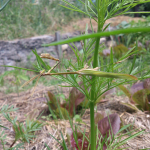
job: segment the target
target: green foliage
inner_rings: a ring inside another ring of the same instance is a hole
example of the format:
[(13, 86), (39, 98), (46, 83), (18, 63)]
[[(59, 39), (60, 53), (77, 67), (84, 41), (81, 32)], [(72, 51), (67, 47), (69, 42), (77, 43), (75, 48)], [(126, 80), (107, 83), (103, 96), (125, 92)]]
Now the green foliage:
[[(139, 55), (144, 53), (144, 48), (140, 46), (136, 46), (136, 44), (130, 44), (128, 49), (124, 44), (119, 44), (115, 46), (114, 45), (111, 49), (113, 50), (114, 57), (117, 59), (119, 59), (121, 57), (130, 50), (132, 51), (130, 51), (131, 53), (135, 51), (139, 51), (137, 55), (135, 56), (139, 56)], [(110, 50), (109, 53), (107, 51), (107, 56), (110, 55)], [(134, 58), (132, 56), (129, 58)]]
[[(122, 42), (127, 46), (131, 45), (129, 44), (134, 44), (135, 41), (139, 41), (143, 43), (144, 46), (146, 42), (146, 41), (150, 39), (150, 35), (148, 33), (144, 32), (140, 33), (141, 32), (137, 33), (123, 34), (118, 35), (121, 36), (121, 42)], [(144, 27), (148, 28), (146, 27), (150, 27), (150, 17), (143, 17), (143, 20), (138, 20), (138, 22), (132, 21), (128, 23), (124, 21), (117, 26), (118, 29), (124, 29), (132, 27), (133, 28)]]
[(124, 45), (123, 44), (119, 44), (110, 48), (112, 49), (110, 51), (110, 49), (104, 50), (104, 51), (99, 53), (101, 57), (102, 56), (105, 57), (106, 56), (110, 56), (111, 51), (112, 50), (115, 58), (119, 59), (121, 57), (126, 53), (128, 52), (128, 48)]
[[(39, 130), (40, 130), (43, 125), (44, 124), (40, 122), (34, 119), (35, 120), (28, 119), (30, 118), (26, 119), (26, 123), (24, 126), (24, 123), (20, 123), (17, 121), (17, 117), (16, 116), (13, 120), (10, 116), (9, 113), (17, 110), (17, 108), (15, 108), (12, 106), (4, 105), (0, 110), (0, 114), (2, 114), (5, 119), (11, 123), (15, 134), (15, 139), (13, 143), (11, 144), (9, 149), (13, 150), (21, 148), (23, 146), (24, 142), (28, 142), (29, 143), (34, 137), (35, 139), (35, 132)], [(0, 124), (0, 132), (1, 131), (0, 134), (0, 139), (2, 146), (3, 144), (3, 149), (5, 149), (5, 144), (6, 144), (5, 140), (7, 139), (7, 135), (5, 133), (2, 129), (3, 128), (8, 129), (8, 128)], [(12, 146), (18, 141), (21, 140), (21, 142), (15, 146)]]
[(128, 52), (128, 48), (124, 45), (123, 44), (119, 44), (119, 45), (112, 47), (112, 49), (114, 53), (114, 57), (118, 59), (126, 53)]
[[(2, 130), (2, 128), (7, 129), (8, 129), (8, 128), (4, 126), (0, 123), (0, 140), (4, 150), (5, 150), (5, 146), (6, 142), (5, 140), (7, 139), (7, 135), (6, 135), (4, 130)], [(16, 111), (17, 109), (12, 106), (5, 105), (4, 104), (0, 110), (0, 114), (7, 114), (5, 113)], [(21, 146), (22, 145), (18, 146), (21, 147)], [(18, 147), (16, 146), (15, 146), (16, 148)]]
[[(6, 86), (8, 87), (7, 91), (12, 92), (12, 91), (17, 92), (18, 96), (19, 94), (19, 86), (21, 85), (22, 81), (26, 81), (29, 80), (29, 76), (28, 76), (26, 71), (22, 71), (21, 69), (21, 71), (17, 69), (15, 69), (10, 71), (6, 71), (1, 75), (0, 76), (0, 82), (1, 86)], [(7, 79), (4, 78), (8, 78), (6, 77), (10, 77), (14, 80), (10, 81)], [(15, 91), (13, 90), (14, 86), (16, 87)]]
[[(45, 0), (40, 0), (36, 3), (31, 3), (31, 1), (29, 0), (23, 0), (21, 1), (10, 1), (10, 2), (7, 6), (0, 14), (0, 30), (1, 28), (0, 35), (0, 40), (11, 40), (19, 38), (23, 38), (50, 33), (54, 32), (55, 31), (60, 30), (62, 25), (65, 25), (73, 19), (71, 18), (78, 18), (83, 16), (84, 15), (79, 15), (79, 13), (74, 13), (73, 11), (65, 9), (58, 4), (61, 4), (60, 0), (51, 0), (53, 1)], [(74, 1), (73, 4), (77, 4)]]
[(30, 140), (31, 140), (35, 137), (34, 132), (40, 130), (43, 125), (43, 123), (40, 123), (40, 122), (36, 120), (37, 121), (31, 120), (27, 120), (25, 126), (23, 123), (19, 123), (17, 120), (17, 116), (15, 119), (11, 119), (10, 115), (8, 114), (3, 114), (3, 115), (12, 125), (13, 129), (15, 133), (15, 139), (11, 146), (9, 147), (11, 147), (17, 142), (15, 141), (21, 140), (23, 142), (28, 142), (29, 144)]
[[(128, 140), (132, 139), (138, 135), (145, 132), (144, 131), (143, 129), (140, 133), (138, 130), (129, 129), (131, 130), (126, 133), (125, 131), (133, 125), (131, 124), (129, 124), (124, 126), (120, 128), (120, 119), (118, 115), (116, 114), (107, 115), (105, 118), (106, 114), (95, 113), (95, 130), (97, 138), (96, 137), (97, 143), (97, 144), (96, 148), (100, 150), (118, 150), (119, 146), (123, 145)], [(73, 148), (85, 150), (88, 150), (90, 147), (90, 142), (89, 138), (90, 136), (88, 132), (80, 130), (80, 129), (77, 125), (74, 130), (74, 128), (71, 128), (73, 129), (67, 128), (67, 139), (72, 147)], [(126, 138), (127, 134), (130, 135), (128, 138)], [(125, 136), (125, 139), (123, 138), (124, 139), (121, 138)], [(126, 149), (128, 148), (123, 148)], [(122, 134), (119, 134), (120, 133)]]
[(12, 107), (14, 106), (5, 105), (1, 108), (0, 113), (7, 113), (12, 112), (17, 110), (17, 108)]
[[(139, 45), (139, 46), (135, 43), (136, 44), (131, 44), (129, 45), (129, 49), (132, 49), (132, 53), (134, 51), (139, 51), (138, 55), (135, 55), (138, 57), (143, 54), (145, 53), (143, 52), (147, 51), (143, 48), (145, 47), (143, 47)], [(133, 58), (133, 57), (132, 56), (132, 58)]]
[(136, 83), (134, 84), (133, 85), (129, 91), (125, 86), (121, 85), (119, 85), (119, 87), (129, 98), (130, 102), (136, 105), (136, 107), (143, 111), (150, 111), (150, 86), (149, 84), (150, 78), (145, 79), (143, 82)]
[[(149, 11), (150, 10), (150, 2), (141, 4), (138, 6), (138, 10), (135, 10), (135, 8), (131, 9), (130, 11), (134, 11), (134, 12), (137, 11), (140, 12), (140, 11), (145, 11), (145, 13), (138, 13), (136, 16), (138, 16), (138, 17), (142, 17), (142, 16), (149, 16), (149, 13), (146, 13), (146, 11)], [(130, 16), (133, 16), (131, 13)], [(135, 16), (135, 15), (134, 16)]]

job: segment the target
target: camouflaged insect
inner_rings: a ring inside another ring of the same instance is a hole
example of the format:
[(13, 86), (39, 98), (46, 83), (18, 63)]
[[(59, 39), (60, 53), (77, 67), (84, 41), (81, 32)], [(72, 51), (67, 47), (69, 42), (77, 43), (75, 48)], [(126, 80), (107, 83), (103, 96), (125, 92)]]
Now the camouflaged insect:
[(39, 56), (42, 58), (51, 59), (52, 60), (59, 61), (59, 59), (53, 57), (48, 53), (43, 53)]

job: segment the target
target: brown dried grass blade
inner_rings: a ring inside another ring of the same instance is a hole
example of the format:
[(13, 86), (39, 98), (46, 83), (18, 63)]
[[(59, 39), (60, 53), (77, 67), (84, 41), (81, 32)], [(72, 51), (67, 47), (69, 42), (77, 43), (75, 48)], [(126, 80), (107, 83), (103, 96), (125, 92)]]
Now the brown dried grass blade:
[(40, 75), (37, 79), (36, 83), (31, 93), (31, 98), (36, 88), (38, 83), (41, 76), (41, 73)]
[(25, 82), (21, 87), (22, 88), (27, 85), (32, 81), (42, 75), (40, 74), (38, 75), (37, 75), (29, 80), (30, 81)]

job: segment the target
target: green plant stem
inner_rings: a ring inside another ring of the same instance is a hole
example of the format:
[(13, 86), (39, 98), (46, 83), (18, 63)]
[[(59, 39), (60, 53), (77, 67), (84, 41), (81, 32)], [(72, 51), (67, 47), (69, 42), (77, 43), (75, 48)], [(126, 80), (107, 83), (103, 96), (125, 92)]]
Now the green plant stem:
[(9, 0), (0, 8), (0, 12), (4, 9), (11, 0)]
[(95, 48), (94, 55), (93, 68), (99, 67), (97, 66), (98, 64), (98, 53), (99, 45), (100, 37), (96, 39), (96, 43)]
[[(93, 76), (95, 77), (92, 77), (92, 81), (91, 94), (91, 99), (89, 107), (90, 105), (90, 118), (91, 134), (91, 148), (92, 150), (96, 150), (96, 137), (95, 128), (94, 113), (94, 107), (96, 99), (95, 95), (96, 79), (98, 77)], [(94, 53), (93, 68), (99, 67), (98, 66), (98, 53), (99, 45), (100, 37), (96, 38), (95, 50)], [(102, 28), (103, 26), (101, 22), (101, 17), (99, 16), (102, 14), (100, 14), (98, 9), (98, 26), (97, 33), (102, 31)], [(98, 6), (100, 2), (100, 1), (98, 0), (96, 2)]]
[[(94, 75), (92, 78), (92, 82), (91, 95), (90, 110), (90, 117), (91, 133), (91, 148), (94, 150), (96, 150), (96, 138), (95, 129), (94, 114), (94, 105), (96, 100), (95, 93), (95, 87), (96, 81), (95, 83), (96, 78)], [(98, 54), (99, 44), (100, 38), (97, 38), (96, 41), (95, 49), (94, 54), (93, 68), (97, 67), (98, 63)]]
[(91, 134), (90, 140), (91, 144), (91, 148), (92, 150), (96, 150), (96, 139), (95, 128), (94, 115), (94, 106), (95, 102), (94, 101), (90, 101), (89, 105), (90, 107), (90, 120), (91, 132), (90, 136)]

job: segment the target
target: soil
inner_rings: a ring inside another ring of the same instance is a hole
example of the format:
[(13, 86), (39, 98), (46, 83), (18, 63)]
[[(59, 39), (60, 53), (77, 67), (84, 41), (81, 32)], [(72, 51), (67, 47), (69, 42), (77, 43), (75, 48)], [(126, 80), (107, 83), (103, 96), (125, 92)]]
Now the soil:
[[(127, 97), (123, 95), (118, 97), (115, 93), (105, 98), (106, 102), (104, 103), (99, 103), (97, 107), (98, 112), (101, 112), (105, 110), (109, 110), (113, 113), (117, 113), (120, 117), (123, 125), (127, 125), (130, 123), (132, 124), (132, 128), (138, 131), (145, 130), (146, 134), (145, 133), (137, 136), (133, 139), (125, 141), (127, 142), (122, 146), (119, 147), (128, 150), (150, 149), (150, 133), (149, 135), (150, 129), (150, 114), (138, 110), (132, 109), (125, 105), (124, 103), (130, 103)], [(49, 87), (45, 87), (42, 85), (38, 85), (33, 95), (31, 96), (31, 89), (27, 91), (19, 93), (19, 96), (15, 93), (8, 94), (0, 93), (0, 98), (1, 108), (6, 104), (15, 106), (13, 108), (18, 108), (18, 112), (11, 112), (10, 115), (13, 119), (17, 116), (18, 122), (24, 122), (27, 117), (32, 115), (33, 118), (37, 118), (42, 111), (44, 116), (49, 115), (48, 107), (46, 104), (46, 99), (47, 91), (51, 91), (51, 92), (56, 94), (62, 92), (67, 98), (70, 88), (64, 88), (51, 86)], [(58, 121), (50, 120), (44, 120), (45, 124), (42, 129), (36, 133), (36, 138), (28, 144), (25, 144), (25, 149), (30, 150), (46, 150), (45, 143), (53, 150), (62, 149), (62, 147), (58, 143), (50, 134), (54, 136), (58, 141), (62, 142), (61, 138), (60, 131), (62, 132), (65, 140), (67, 141), (67, 137), (66, 134), (68, 128), (70, 128), (69, 120), (56, 120)], [(84, 31), (86, 23), (89, 23), (89, 19), (85, 18), (84, 19), (76, 21), (67, 26), (63, 28), (64, 32), (74, 32), (75, 30), (79, 30)], [(1, 124), (10, 129), (4, 129), (7, 136), (6, 143), (6, 147), (9, 147), (13, 143), (14, 139), (14, 132), (11, 124), (7, 121), (0, 115)], [(88, 108), (84, 114), (82, 118), (85, 124), (79, 123), (81, 124), (75, 123), (80, 126), (81, 130), (86, 129), (87, 134), (90, 129), (90, 112)], [(106, 23), (111, 22), (113, 26), (115, 26), (124, 20), (127, 21), (134, 20), (136, 21), (142, 18), (133, 18), (125, 16), (121, 16), (119, 17), (110, 19)], [(92, 20), (93, 27), (96, 31), (98, 25)], [(131, 136), (129, 135), (122, 136), (122, 140)], [(0, 150), (4, 149), (3, 148), (0, 142)], [(66, 146), (70, 147), (68, 141)], [(137, 132), (131, 133), (133, 134)], [(127, 129), (130, 130), (132, 129)]]
[[(128, 147), (127, 150), (136, 150), (146, 148), (150, 148), (150, 142), (149, 144), (150, 136), (150, 114), (145, 113), (135, 109), (130, 108), (123, 103), (130, 103), (127, 97), (123, 95), (121, 96), (116, 96), (116, 94), (112, 94), (107, 96), (106, 97), (104, 103), (99, 103), (97, 107), (98, 112), (108, 111), (112, 113), (117, 113), (120, 117), (123, 125), (128, 125), (130, 122), (132, 125), (132, 129), (136, 129), (138, 131), (145, 130), (147, 134), (143, 134), (139, 135), (133, 139), (129, 140), (122, 146), (119, 148)], [(46, 99), (47, 91), (51, 91), (51, 92), (56, 94), (62, 92), (67, 99), (70, 88), (63, 88), (51, 86), (52, 87), (45, 87), (42, 85), (38, 85), (35, 92), (31, 98), (31, 93), (32, 89), (25, 92), (20, 93), (19, 96), (14, 93), (6, 95), (1, 92), (0, 99), (1, 107), (6, 104), (13, 105), (15, 109), (16, 107), (19, 111), (10, 113), (10, 115), (13, 119), (17, 116), (18, 122), (24, 122), (27, 116), (31, 116), (36, 119), (43, 111), (43, 116), (49, 116), (48, 106), (46, 104)], [(45, 124), (42, 129), (36, 133), (37, 137), (32, 141), (28, 144), (25, 144), (25, 148), (31, 150), (40, 150), (44, 149), (45, 142), (52, 150), (62, 149), (61, 145), (59, 145), (57, 141), (50, 136), (49, 133), (54, 136), (60, 141), (62, 141), (61, 138), (60, 131), (62, 132), (65, 140), (67, 141), (67, 136), (66, 136), (68, 128), (70, 128), (69, 120), (56, 120), (58, 121), (50, 120), (44, 120)], [(9, 130), (5, 130), (5, 132), (8, 136), (6, 142), (7, 140), (6, 146), (9, 147), (14, 140), (14, 132), (11, 124), (7, 121), (0, 115), (0, 119), (5, 127), (9, 128)], [(88, 108), (84, 114), (82, 118), (85, 124), (77, 123), (81, 130), (86, 130), (87, 134), (90, 129), (90, 112)], [(129, 135), (122, 136), (122, 140), (129, 137)], [(0, 143), (0, 149), (2, 149), (2, 145)], [(70, 147), (69, 144), (66, 146)], [(71, 150), (71, 148), (68, 149)], [(65, 85), (67, 84), (62, 84)]]
[[(90, 19), (88, 18), (83, 18), (79, 20), (75, 20), (71, 22), (71, 23), (66, 26), (63, 26), (62, 29), (62, 33), (66, 33), (67, 32), (69, 33), (77, 31), (83, 31), (81, 32), (85, 31), (86, 24), (88, 24), (89, 29), (91, 29), (90, 23)], [(105, 22), (105, 26), (106, 25), (110, 23), (110, 26), (114, 27), (121, 23), (123, 21), (129, 22), (132, 21), (138, 22), (138, 20), (144, 21), (144, 19), (142, 18), (137, 17), (135, 18), (127, 16), (116, 16), (118, 17), (114, 17), (110, 19), (109, 19)], [(97, 22), (96, 22), (93, 20), (91, 20), (94, 31), (97, 31)]]

